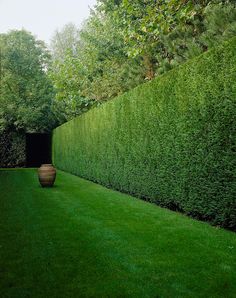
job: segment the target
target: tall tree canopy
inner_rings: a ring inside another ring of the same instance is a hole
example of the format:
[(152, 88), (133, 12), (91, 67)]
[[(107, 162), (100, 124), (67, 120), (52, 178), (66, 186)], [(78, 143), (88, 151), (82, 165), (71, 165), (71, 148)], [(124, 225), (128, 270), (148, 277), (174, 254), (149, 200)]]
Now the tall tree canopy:
[(77, 43), (79, 39), (79, 31), (76, 26), (72, 23), (68, 23), (63, 27), (61, 31), (60, 30), (56, 30), (51, 40), (51, 52), (52, 50), (54, 60), (57, 60), (64, 61), (65, 57), (69, 51), (76, 53)]
[[(194, 0), (167, 0), (160, 0), (156, 1), (148, 0), (141, 1), (137, 0), (130, 1), (124, 0), (98, 0), (98, 9), (106, 14), (111, 16), (122, 35), (128, 56), (133, 57), (140, 56), (143, 58), (146, 69), (146, 78), (151, 79), (156, 75), (170, 69), (174, 66), (185, 61), (191, 56), (195, 56), (208, 49), (208, 42), (204, 43), (201, 37), (205, 33), (211, 41), (210, 47), (223, 36), (224, 31), (220, 29), (231, 24), (235, 19), (229, 17), (230, 12), (235, 14), (235, 8), (234, 1), (208, 0), (202, 0), (198, 1)], [(214, 22), (207, 23), (206, 19), (212, 19), (217, 12), (218, 23)]]
[[(125, 0), (98, 0), (97, 6), (83, 26), (81, 30), (76, 30), (75, 26), (69, 25), (61, 30), (56, 32), (52, 44), (54, 61), (51, 73), (51, 77), (57, 92), (57, 104), (64, 113), (64, 119), (69, 119), (85, 111), (95, 103), (99, 103), (126, 91), (145, 81), (151, 79), (220, 43), (236, 34), (236, 6), (235, 1), (225, 0), (203, 0), (199, 1), (193, 0), (160, 0), (156, 1), (146, 0), (142, 1), (136, 0), (131, 1)], [(59, 40), (68, 41), (62, 44)]]
[(55, 118), (52, 112), (52, 106), (54, 93), (52, 85), (47, 76), (47, 71), (50, 59), (49, 52), (43, 42), (38, 40), (30, 33), (24, 30), (13, 30), (6, 34), (0, 34), (0, 130), (19, 130), (31, 132), (38, 132), (47, 131), (55, 126)]

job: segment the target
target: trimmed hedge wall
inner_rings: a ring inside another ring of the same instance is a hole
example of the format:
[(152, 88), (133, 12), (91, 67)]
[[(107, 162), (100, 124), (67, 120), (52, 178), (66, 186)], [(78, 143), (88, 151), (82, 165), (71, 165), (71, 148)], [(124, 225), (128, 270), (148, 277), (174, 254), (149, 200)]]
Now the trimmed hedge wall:
[(55, 129), (53, 136), (53, 159), (56, 166), (61, 169), (102, 184), (136, 196), (144, 198), (171, 209), (182, 211), (192, 216), (232, 229), (236, 229), (236, 39), (235, 38), (221, 46), (198, 57), (158, 78), (112, 100)]

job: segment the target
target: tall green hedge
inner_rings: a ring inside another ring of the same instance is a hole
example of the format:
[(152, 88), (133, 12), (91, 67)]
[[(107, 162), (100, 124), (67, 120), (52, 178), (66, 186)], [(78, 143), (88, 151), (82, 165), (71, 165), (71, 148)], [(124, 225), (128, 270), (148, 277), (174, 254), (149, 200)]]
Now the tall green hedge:
[(155, 202), (162, 206), (182, 211), (192, 216), (209, 221), (214, 224), (236, 229), (236, 37), (221, 46), (192, 60), (185, 64), (148, 83), (141, 85), (133, 90), (97, 108), (92, 109), (87, 113), (55, 129), (53, 136), (53, 157), (55, 165), (59, 168), (105, 185)]

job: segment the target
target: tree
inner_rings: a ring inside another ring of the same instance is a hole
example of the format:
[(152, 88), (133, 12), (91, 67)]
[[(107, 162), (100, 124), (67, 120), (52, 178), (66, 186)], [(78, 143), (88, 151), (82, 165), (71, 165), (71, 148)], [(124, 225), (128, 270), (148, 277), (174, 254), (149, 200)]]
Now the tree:
[[(99, 0), (99, 10), (111, 15), (113, 19), (120, 31), (124, 39), (128, 56), (134, 57), (141, 56), (144, 62), (146, 70), (146, 79), (152, 79), (157, 71), (160, 63), (163, 59), (169, 59), (168, 54), (165, 50), (164, 37), (173, 31), (178, 26), (184, 27), (196, 16), (202, 13), (202, 9), (210, 2), (209, 0), (195, 1), (164, 0), (156, 1), (148, 0), (142, 1), (136, 0), (132, 1), (122, 0)], [(201, 4), (195, 4), (201, 2)]]
[[(189, 58), (195, 56), (208, 49), (210, 39), (214, 44), (214, 35), (216, 40), (221, 40), (224, 35), (222, 28), (231, 27), (232, 17), (227, 19), (224, 16), (229, 15), (229, 9), (235, 9), (234, 1), (226, 0), (203, 0), (199, 1), (193, 0), (185, 0), (181, 1), (177, 0), (161, 0), (157, 1), (147, 0), (142, 1), (136, 0), (131, 1), (123, 0), (98, 0), (98, 7), (99, 10), (111, 16), (124, 39), (125, 47), (129, 57), (142, 57), (145, 66), (147, 79), (151, 79), (156, 75), (160, 74), (185, 61)], [(216, 28), (214, 34), (211, 31), (209, 22), (207, 25), (207, 17), (209, 21), (212, 14), (211, 21), (215, 22)], [(200, 36), (205, 38), (205, 41), (209, 39), (206, 44)], [(215, 12), (215, 21), (213, 19), (213, 9)], [(229, 32), (228, 36), (232, 36), (233, 29), (230, 34)], [(216, 21), (216, 10), (217, 12), (218, 21)], [(220, 11), (224, 14), (222, 19)]]
[(140, 84), (144, 79), (143, 65), (141, 60), (137, 57), (129, 59), (126, 53), (123, 38), (113, 21), (109, 16), (99, 12), (96, 12), (90, 17), (80, 33), (80, 44), (78, 48), (78, 57), (80, 61), (81, 68), (83, 69), (84, 78), (82, 88), (84, 95), (99, 101), (108, 99), (120, 94)]
[(228, 39), (236, 35), (236, 5), (227, 1), (211, 1), (204, 8), (199, 5), (198, 12), (195, 11), (194, 17), (185, 24), (184, 26), (180, 23), (168, 34), (162, 37), (165, 48), (166, 58), (161, 53), (157, 53), (157, 58), (160, 62), (157, 71), (158, 73), (162, 73), (194, 57)]
[(80, 80), (78, 79), (80, 70), (78, 66), (78, 45), (80, 40), (79, 37), (79, 31), (74, 24), (70, 23), (64, 26), (61, 31), (56, 30), (51, 41), (51, 49), (53, 62), (49, 72), (49, 75), (53, 83), (56, 93), (53, 109), (59, 122), (62, 123), (75, 117), (88, 110), (94, 102), (81, 95), (80, 88)]
[(46, 74), (50, 57), (49, 53), (42, 41), (36, 40), (32, 34), (24, 30), (13, 30), (6, 34), (0, 34), (1, 56), (1, 83), (0, 106), (0, 129), (22, 130), (30, 132), (41, 131), (47, 131), (55, 126), (55, 119), (51, 109), (53, 100), (54, 93), (53, 88)]
[[(193, 57), (198, 55), (220, 42), (235, 35), (236, 29), (235, 21), (236, 17), (236, 7), (232, 0), (189, 0), (160, 0), (156, 1), (146, 0), (142, 1), (136, 0), (131, 1), (123, 0), (98, 0), (98, 5), (84, 24), (81, 30), (77, 30), (75, 26), (69, 25), (54, 34), (58, 40), (68, 41), (63, 46), (58, 42), (54, 44), (54, 61), (51, 73), (52, 80), (57, 91), (56, 100), (56, 105), (67, 120), (86, 111), (95, 103), (105, 101), (138, 85), (146, 80), (150, 80)], [(61, 56), (56, 53), (60, 52)]]
[[(143, 66), (139, 58), (128, 59), (127, 55), (124, 50), (123, 39), (119, 32), (114, 26), (112, 20), (104, 14), (95, 11), (86, 22), (74, 41), (71, 45), (77, 45), (68, 47), (63, 53), (63, 58), (58, 59), (54, 55), (54, 59), (51, 75), (56, 91), (57, 107), (64, 110), (64, 116), (67, 120), (88, 110), (95, 103), (103, 101), (122, 93), (144, 81)], [(67, 34), (67, 30), (62, 29), (58, 34), (62, 37)]]
[(79, 39), (79, 31), (76, 26), (72, 23), (68, 23), (60, 30), (57, 29), (54, 33), (53, 37), (52, 37), (50, 45), (52, 53), (52, 58), (55, 60), (64, 61), (65, 56), (66, 56), (68, 51), (72, 51), (73, 54), (77, 53), (76, 52), (77, 46)]

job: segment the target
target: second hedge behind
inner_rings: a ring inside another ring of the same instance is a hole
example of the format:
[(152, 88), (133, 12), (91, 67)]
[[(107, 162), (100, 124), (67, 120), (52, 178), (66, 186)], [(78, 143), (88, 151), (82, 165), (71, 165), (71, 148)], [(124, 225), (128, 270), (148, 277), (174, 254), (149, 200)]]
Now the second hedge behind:
[(153, 81), (140, 86), (129, 92), (61, 126), (54, 131), (53, 140), (53, 153), (55, 165), (59, 168), (116, 189), (141, 197), (146, 198), (168, 208), (182, 211), (192, 216), (234, 229), (236, 228), (236, 38), (222, 46), (201, 56)]

